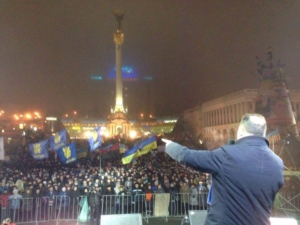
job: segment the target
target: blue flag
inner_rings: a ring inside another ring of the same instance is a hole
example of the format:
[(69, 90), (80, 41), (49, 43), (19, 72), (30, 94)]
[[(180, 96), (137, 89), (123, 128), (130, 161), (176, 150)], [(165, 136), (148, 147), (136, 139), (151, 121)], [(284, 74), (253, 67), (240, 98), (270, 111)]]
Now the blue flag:
[(101, 127), (97, 127), (94, 131), (91, 132), (91, 135), (88, 140), (90, 145), (90, 151), (93, 151), (97, 148), (101, 146), (102, 138), (100, 133), (101, 129)]
[(56, 150), (61, 149), (61, 148), (66, 146), (67, 144), (67, 132), (65, 129), (56, 133), (55, 134), (55, 135), (50, 138), (50, 146), (52, 150)]
[(39, 160), (43, 159), (48, 158), (48, 140), (49, 139), (45, 140), (44, 141), (32, 144), (29, 144), (29, 150), (31, 155), (34, 159)]
[(57, 152), (58, 156), (62, 163), (67, 164), (77, 161), (76, 147), (76, 143), (74, 142), (71, 143), (71, 144), (58, 150)]

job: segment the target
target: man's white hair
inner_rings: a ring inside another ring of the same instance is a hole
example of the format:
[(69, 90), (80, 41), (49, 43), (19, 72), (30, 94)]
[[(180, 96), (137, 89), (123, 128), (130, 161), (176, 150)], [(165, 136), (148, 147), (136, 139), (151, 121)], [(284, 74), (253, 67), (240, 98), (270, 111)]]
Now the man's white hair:
[(262, 115), (258, 114), (245, 114), (242, 119), (240, 123), (241, 128), (246, 132), (251, 135), (253, 135), (265, 137), (266, 135), (267, 126), (265, 118)]

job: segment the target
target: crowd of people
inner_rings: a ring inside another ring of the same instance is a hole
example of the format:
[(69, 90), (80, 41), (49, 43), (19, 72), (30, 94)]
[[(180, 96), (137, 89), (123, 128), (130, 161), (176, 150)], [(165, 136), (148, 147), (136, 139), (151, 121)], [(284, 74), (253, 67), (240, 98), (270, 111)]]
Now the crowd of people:
[(37, 199), (45, 196), (54, 201), (55, 196), (68, 196), (70, 201), (76, 201), (76, 204), (84, 204), (76, 200), (81, 196), (88, 196), (88, 201), (89, 207), (94, 207), (95, 217), (96, 219), (100, 213), (100, 206), (101, 197), (108, 195), (127, 195), (134, 196), (139, 194), (154, 193), (185, 193), (188, 199), (183, 202), (191, 205), (195, 209), (199, 208), (200, 204), (197, 197), (199, 193), (207, 193), (209, 186), (209, 176), (205, 173), (199, 173), (188, 167), (179, 164), (163, 153), (157, 152), (152, 152), (139, 158), (134, 162), (124, 166), (121, 161), (121, 157), (102, 160), (100, 169), (99, 153), (92, 153), (89, 157), (80, 159), (75, 163), (68, 165), (62, 164), (54, 154), (50, 152), (49, 158), (38, 161), (33, 159), (28, 152), (23, 152), (18, 163), (11, 164), (7, 162), (3, 163), (0, 169), (0, 203), (4, 206), (10, 208), (10, 215), (13, 215), (15, 209), (22, 211), (29, 208), (34, 211), (36, 202), (29, 203), (21, 200), (22, 199), (30, 198)]

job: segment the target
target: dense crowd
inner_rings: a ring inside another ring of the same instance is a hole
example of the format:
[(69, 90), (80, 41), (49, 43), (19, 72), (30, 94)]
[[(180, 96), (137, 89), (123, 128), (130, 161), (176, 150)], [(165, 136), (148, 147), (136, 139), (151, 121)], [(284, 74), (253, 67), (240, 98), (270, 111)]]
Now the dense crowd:
[[(84, 184), (92, 185), (98, 183), (102, 191), (105, 192), (107, 186), (111, 186), (112, 190), (116, 185), (116, 183), (126, 186), (129, 180), (130, 187), (137, 183), (145, 191), (150, 184), (151, 190), (156, 191), (159, 183), (165, 192), (169, 192), (172, 186), (178, 191), (184, 182), (190, 187), (195, 186), (199, 186), (199, 182), (207, 189), (209, 185), (208, 174), (198, 172), (184, 165), (179, 164), (163, 153), (153, 152), (139, 158), (133, 163), (127, 165), (123, 165), (120, 158), (116, 158), (101, 160), (100, 166), (98, 153), (93, 153), (87, 158), (80, 158), (77, 162), (70, 165), (63, 165), (56, 156), (50, 152), (48, 159), (38, 160), (33, 159), (28, 152), (24, 152), (19, 156), (20, 160), (12, 165), (8, 162), (3, 162), (0, 171), (0, 194), (5, 190), (11, 194), (15, 186), (21, 194), (25, 193), (25, 190), (29, 188), (33, 191), (40, 190), (42, 194), (46, 194), (50, 187), (54, 188), (56, 191), (65, 186), (69, 191), (74, 187), (78, 188), (80, 193), (83, 194), (83, 190)], [(292, 187), (293, 189), (300, 184), (290, 177), (286, 179), (284, 188)], [(19, 186), (17, 181), (22, 184)]]
[(0, 188), (0, 193), (6, 191), (12, 195), (14, 188), (17, 188), (20, 194), (24, 194), (27, 189), (30, 189), (32, 194), (39, 192), (44, 196), (52, 187), (57, 193), (64, 187), (70, 192), (76, 187), (81, 195), (84, 193), (84, 188), (96, 185), (100, 188), (103, 194), (109, 192), (109, 187), (112, 190), (119, 184), (130, 190), (137, 184), (145, 192), (150, 187), (153, 192), (163, 189), (164, 193), (173, 190), (179, 191), (184, 182), (190, 187), (194, 186), (197, 187), (201, 183), (207, 189), (207, 174), (201, 174), (189, 168), (174, 161), (163, 153), (153, 152), (137, 159), (136, 162), (126, 165), (122, 165), (120, 158), (106, 159), (101, 161), (101, 169), (100, 171), (99, 154), (92, 154), (90, 158), (85, 158), (79, 159), (76, 163), (67, 166), (60, 163), (59, 159), (55, 158), (55, 154), (50, 154), (50, 158), (39, 161), (33, 160), (29, 154), (23, 152), (22, 160), (16, 164), (3, 163), (0, 172), (0, 177), (1, 181)]
[[(89, 205), (99, 205), (100, 196), (111, 195), (129, 195), (134, 196), (139, 194), (156, 193), (169, 193), (172, 195), (176, 193), (185, 193), (188, 199), (183, 201), (187, 202), (196, 209), (200, 206), (199, 198), (194, 196), (208, 192), (210, 185), (210, 178), (209, 174), (197, 172), (191, 168), (176, 162), (164, 153), (154, 151), (141, 157), (129, 164), (123, 165), (121, 161), (121, 155), (116, 158), (108, 158), (102, 159), (100, 164), (100, 155), (96, 152), (91, 153), (85, 158), (78, 159), (78, 161), (69, 165), (63, 165), (53, 152), (49, 152), (49, 158), (41, 160), (34, 160), (27, 151), (22, 151), (18, 161), (12, 164), (8, 162), (2, 162), (0, 169), (0, 203), (3, 204), (13, 198), (40, 198), (46, 196), (51, 200), (56, 196), (69, 196), (71, 200), (76, 199), (80, 196), (89, 196), (88, 201)], [(298, 191), (300, 186), (299, 179), (292, 177), (286, 177), (283, 190), (288, 191)], [(9, 204), (10, 209), (21, 206)]]
[[(99, 154), (95, 152), (91, 154), (86, 158), (81, 158), (75, 163), (69, 165), (65, 165), (60, 162), (56, 155), (50, 152), (49, 158), (38, 161), (33, 159), (27, 152), (23, 152), (18, 162), (13, 164), (5, 162), (2, 165), (0, 171), (0, 202), (4, 203), (7, 199), (14, 198), (39, 198), (46, 196), (52, 199), (56, 196), (69, 196), (71, 200), (76, 199), (80, 196), (89, 195), (89, 205), (92, 205), (91, 201), (96, 201), (95, 205), (99, 204), (99, 196), (112, 195), (129, 195), (134, 196), (139, 194), (154, 193), (186, 193), (191, 200), (187, 200), (197, 208), (199, 204), (197, 200), (193, 203), (192, 198), (199, 193), (207, 192), (209, 185), (209, 178), (208, 174), (197, 172), (190, 168), (179, 164), (163, 153), (157, 152), (152, 152), (139, 158), (132, 163), (124, 166), (121, 161), (121, 156), (116, 158), (108, 158), (101, 160), (101, 166), (99, 159)], [(10, 208), (20, 207), (20, 205), (14, 206), (11, 203)]]

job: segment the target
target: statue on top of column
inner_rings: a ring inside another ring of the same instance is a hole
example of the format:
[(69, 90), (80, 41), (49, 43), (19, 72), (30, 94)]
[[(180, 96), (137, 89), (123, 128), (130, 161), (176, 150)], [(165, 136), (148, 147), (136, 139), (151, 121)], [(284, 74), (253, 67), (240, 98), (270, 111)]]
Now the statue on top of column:
[(121, 29), (121, 24), (125, 14), (124, 11), (120, 10), (116, 10), (115, 9), (114, 14), (116, 18), (118, 23), (117, 27), (117, 31), (120, 31)]

